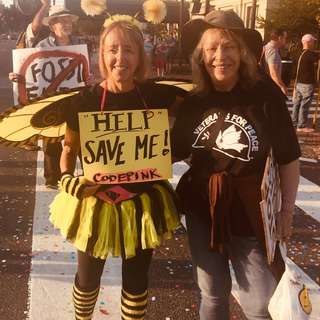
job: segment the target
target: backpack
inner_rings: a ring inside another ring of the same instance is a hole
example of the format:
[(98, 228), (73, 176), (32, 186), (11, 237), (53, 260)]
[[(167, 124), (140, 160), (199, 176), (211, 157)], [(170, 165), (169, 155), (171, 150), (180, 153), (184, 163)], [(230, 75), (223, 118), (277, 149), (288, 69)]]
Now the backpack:
[(19, 33), (18, 38), (16, 42), (15, 47), (17, 49), (22, 49), (26, 47), (25, 43), (26, 39), (26, 33), (27, 32), (23, 31)]

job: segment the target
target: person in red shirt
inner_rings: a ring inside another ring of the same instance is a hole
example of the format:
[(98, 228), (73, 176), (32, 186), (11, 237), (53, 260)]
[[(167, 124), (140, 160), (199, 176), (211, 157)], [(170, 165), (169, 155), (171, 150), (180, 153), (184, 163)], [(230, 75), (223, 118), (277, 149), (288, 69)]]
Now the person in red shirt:
[(169, 49), (164, 39), (160, 38), (157, 43), (156, 45), (155, 52), (155, 65), (157, 72), (157, 76), (163, 78), (165, 73), (167, 60), (166, 62), (167, 54)]

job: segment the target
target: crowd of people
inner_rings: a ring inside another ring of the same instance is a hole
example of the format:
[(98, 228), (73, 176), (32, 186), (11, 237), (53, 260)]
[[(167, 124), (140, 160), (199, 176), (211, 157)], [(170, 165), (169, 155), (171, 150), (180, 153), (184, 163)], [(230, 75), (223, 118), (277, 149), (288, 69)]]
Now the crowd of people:
[[(292, 120), (297, 132), (309, 133), (314, 131), (314, 128), (311, 128), (308, 119), (309, 111), (315, 91), (317, 81), (319, 81), (319, 67), (320, 51), (315, 50), (315, 46), (317, 38), (311, 34), (306, 34), (301, 37), (302, 51), (297, 61), (296, 66), (295, 77), (293, 85), (293, 92), (292, 96), (293, 104)], [(264, 47), (260, 60), (260, 64), (266, 72), (279, 87), (285, 96), (288, 96), (288, 89), (284, 79), (282, 59), (280, 51), (282, 49), (286, 46), (288, 38), (288, 32), (284, 29), (273, 29), (270, 33), (270, 40)]]
[(151, 66), (156, 74), (158, 78), (163, 78), (172, 71), (172, 65), (178, 53), (177, 41), (177, 37), (175, 32), (169, 32), (171, 33), (166, 33), (161, 36), (157, 37), (147, 34), (144, 35), (144, 47), (150, 62)]
[[(190, 57), (194, 90), (189, 94), (168, 88), (147, 80), (148, 72), (147, 61), (151, 62), (160, 78), (171, 72), (172, 63), (177, 51), (177, 41), (174, 33), (156, 38), (143, 32), (135, 21), (124, 16), (106, 19), (100, 38), (98, 54), (101, 81), (89, 83), (72, 99), (68, 100), (65, 107), (66, 130), (63, 148), (60, 143), (45, 146), (45, 177), (47, 187), (56, 188), (60, 179), (60, 191), (50, 206), (50, 220), (75, 247), (78, 253), (78, 265), (73, 288), (75, 319), (91, 319), (99, 291), (100, 279), (108, 255), (122, 256), (121, 319), (145, 319), (148, 298), (148, 272), (153, 253), (163, 237), (168, 237), (179, 224), (179, 214), (186, 214), (187, 227), (195, 278), (201, 294), (200, 320), (229, 320), (229, 297), (231, 292), (230, 259), (239, 285), (240, 303), (248, 320), (269, 319), (268, 303), (284, 270), (283, 263), (278, 253), (273, 264), (269, 265), (266, 256), (265, 237), (260, 209), (261, 193), (260, 189), (266, 162), (271, 149), (279, 168), (282, 203), (280, 211), (276, 213), (277, 241), (287, 241), (290, 236), (295, 200), (298, 184), (300, 150), (295, 129), (300, 130), (307, 128), (306, 117), (314, 89), (315, 79), (313, 65), (319, 57), (313, 50), (316, 38), (308, 33), (302, 38), (303, 52), (298, 64), (293, 123), (286, 105), (287, 88), (281, 78), (281, 60), (279, 49), (285, 45), (288, 34), (285, 30), (272, 30), (270, 42), (264, 47), (261, 36), (256, 30), (246, 29), (243, 22), (234, 11), (210, 11), (204, 18), (191, 20), (182, 28), (182, 48), (185, 55)], [(190, 168), (182, 177), (175, 192), (166, 180), (102, 186), (74, 173), (76, 160), (81, 153), (80, 136), (83, 129), (77, 120), (80, 112), (166, 109), (172, 112), (173, 105), (175, 122), (171, 134), (172, 162), (189, 159)], [(72, 34), (72, 25), (79, 18), (66, 9), (49, 5), (50, 0), (41, 0), (42, 6), (25, 33), (23, 47), (46, 47), (76, 44)], [(49, 27), (49, 33), (40, 41), (34, 41), (43, 31), (43, 26)], [(20, 74), (10, 74), (11, 81), (20, 81)]]

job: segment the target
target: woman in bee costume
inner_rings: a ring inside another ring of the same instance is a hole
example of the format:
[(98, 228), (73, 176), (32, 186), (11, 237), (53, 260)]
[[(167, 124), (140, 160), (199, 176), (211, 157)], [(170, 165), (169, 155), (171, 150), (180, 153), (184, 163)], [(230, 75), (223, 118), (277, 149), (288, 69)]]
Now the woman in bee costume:
[(99, 84), (83, 89), (68, 105), (67, 126), (63, 151), (60, 164), (62, 173), (61, 191), (50, 206), (50, 220), (78, 250), (78, 266), (73, 289), (73, 297), (76, 319), (91, 319), (99, 291), (100, 280), (106, 259), (109, 255), (123, 257), (122, 272), (121, 315), (122, 319), (144, 319), (147, 303), (148, 272), (154, 248), (160, 244), (161, 238), (171, 237), (171, 233), (179, 224), (177, 205), (173, 191), (167, 181), (163, 181), (122, 184), (113, 189), (90, 183), (83, 177), (73, 175), (77, 156), (80, 148), (78, 113), (103, 110), (108, 111), (167, 108), (175, 102), (177, 89), (170, 90), (165, 86), (145, 81), (146, 61), (143, 45), (143, 37), (138, 21), (129, 16), (112, 16), (106, 20), (100, 39), (99, 66), (103, 81)]
[(259, 75), (257, 68), (257, 60), (262, 48), (261, 36), (256, 30), (244, 28), (243, 21), (231, 10), (229, 11), (212, 11), (206, 15), (204, 19), (194, 19), (187, 23), (182, 30), (182, 45), (186, 53), (192, 54), (193, 80), (196, 86), (194, 94), (184, 100), (176, 119), (172, 134), (172, 144), (173, 156), (178, 159), (185, 159), (192, 155), (191, 167), (178, 184), (177, 191), (181, 198), (186, 214), (187, 228), (196, 279), (201, 292), (200, 320), (229, 320), (229, 298), (231, 290), (231, 279), (229, 265), (230, 258), (239, 286), (239, 294), (240, 304), (248, 320), (270, 319), (267, 308), (269, 300), (276, 286), (276, 280), (268, 265), (266, 254), (263, 224), (260, 208), (261, 194), (261, 186), (266, 160), (271, 148), (279, 168), (282, 199), (282, 207), (276, 216), (278, 237), (283, 240), (289, 237), (299, 176), (299, 162), (300, 150), (283, 94), (271, 80)]

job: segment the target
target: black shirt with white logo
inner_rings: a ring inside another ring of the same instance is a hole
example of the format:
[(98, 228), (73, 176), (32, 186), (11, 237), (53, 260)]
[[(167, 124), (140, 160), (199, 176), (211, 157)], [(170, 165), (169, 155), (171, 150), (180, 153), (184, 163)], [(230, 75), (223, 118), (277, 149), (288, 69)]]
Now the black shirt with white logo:
[[(283, 96), (279, 89), (269, 79), (259, 81), (251, 90), (244, 90), (237, 84), (230, 92), (220, 92), (214, 91), (203, 97), (195, 94), (188, 97), (180, 108), (172, 133), (172, 145), (173, 155), (179, 159), (185, 159), (192, 155), (189, 183), (192, 190), (192, 207), (209, 216), (208, 183), (211, 174), (224, 172), (231, 176), (242, 177), (256, 175), (262, 179), (265, 163), (271, 146), (278, 164), (286, 164), (300, 157), (300, 150), (295, 131)], [(237, 207), (239, 216), (241, 214), (240, 203)]]

